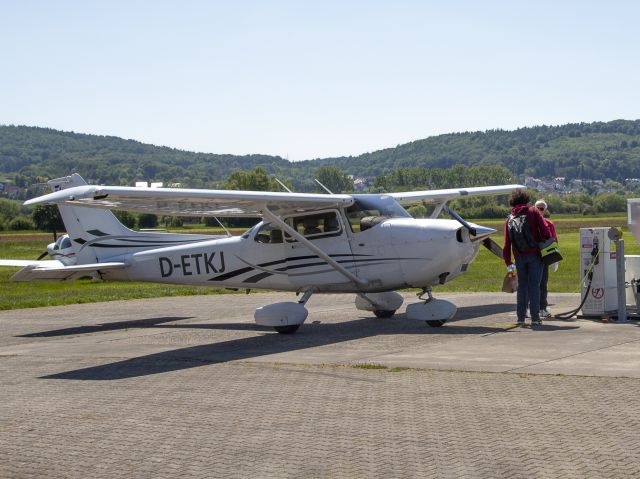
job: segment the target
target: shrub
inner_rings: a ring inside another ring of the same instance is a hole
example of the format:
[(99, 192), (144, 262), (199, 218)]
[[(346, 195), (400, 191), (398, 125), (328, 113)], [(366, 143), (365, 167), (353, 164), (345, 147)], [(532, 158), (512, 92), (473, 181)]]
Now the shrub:
[(31, 219), (25, 216), (19, 216), (10, 221), (9, 225), (9, 229), (14, 231), (21, 230), (31, 230), (35, 229), (35, 225)]
[(166, 228), (167, 227), (174, 228), (179, 228), (183, 226), (184, 224), (184, 219), (183, 217), (173, 216), (165, 216), (161, 219)]
[(137, 226), (137, 219), (136, 215), (128, 211), (113, 211), (116, 217), (122, 224), (128, 228), (133, 229)]
[(416, 205), (408, 208), (407, 207), (407, 212), (414, 218), (425, 218), (427, 215), (427, 210), (425, 206), (421, 205)]
[(158, 225), (158, 219), (157, 215), (144, 213), (139, 215), (138, 220), (138, 224), (139, 228), (156, 228)]
[(626, 201), (625, 197), (615, 193), (604, 193), (597, 196), (594, 201), (593, 205), (596, 212), (600, 213), (621, 212), (626, 211)]

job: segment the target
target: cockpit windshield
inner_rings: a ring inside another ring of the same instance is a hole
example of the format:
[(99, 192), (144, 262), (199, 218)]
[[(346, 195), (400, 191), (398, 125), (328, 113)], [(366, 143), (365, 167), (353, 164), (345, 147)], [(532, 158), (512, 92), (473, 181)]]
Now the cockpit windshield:
[(348, 212), (353, 211), (370, 212), (363, 216), (382, 216), (388, 218), (411, 218), (411, 215), (392, 197), (384, 195), (354, 195), (355, 202), (352, 206), (348, 208)]
[(384, 195), (354, 195), (355, 203), (345, 210), (345, 211), (353, 232), (354, 231), (363, 231), (384, 220), (390, 218), (411, 218), (411, 216), (394, 198)]

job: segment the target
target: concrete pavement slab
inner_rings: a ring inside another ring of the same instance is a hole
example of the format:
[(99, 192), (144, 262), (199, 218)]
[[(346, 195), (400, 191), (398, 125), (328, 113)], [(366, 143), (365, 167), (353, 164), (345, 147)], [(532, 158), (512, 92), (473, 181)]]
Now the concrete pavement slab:
[[(640, 380), (637, 375), (640, 333), (637, 323), (621, 325), (582, 320), (574, 322), (552, 321), (537, 329), (515, 329), (513, 294), (438, 294), (460, 306), (455, 321), (439, 329), (405, 319), (402, 308), (396, 318), (383, 320), (355, 309), (350, 295), (313, 296), (308, 321), (295, 335), (283, 336), (253, 323), (253, 308), (273, 302), (291, 300), (292, 295), (268, 294), (166, 298), (0, 312), (0, 478), (49, 477), (79, 478), (286, 477), (428, 477), (447, 478), (640, 477)], [(576, 307), (578, 295), (550, 295), (555, 312)]]

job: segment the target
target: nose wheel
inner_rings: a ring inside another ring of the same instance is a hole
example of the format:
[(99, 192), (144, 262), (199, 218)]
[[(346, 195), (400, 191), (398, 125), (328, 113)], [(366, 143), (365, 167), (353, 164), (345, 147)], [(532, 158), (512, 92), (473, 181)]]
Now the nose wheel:
[(395, 310), (374, 310), (373, 312), (376, 317), (379, 318), (388, 318), (392, 317), (395, 313)]
[(299, 329), (300, 325), (301, 324), (297, 324), (293, 325), (281, 326), (276, 326), (274, 327), (275, 331), (281, 334), (293, 334)]
[(426, 322), (428, 326), (433, 327), (439, 327), (443, 326), (446, 322), (446, 320), (427, 320)]
[[(423, 291), (418, 296), (423, 302), (411, 304), (407, 306), (406, 313), (409, 319), (424, 321), (431, 327), (442, 327), (449, 319), (453, 318), (458, 308), (452, 303), (448, 301), (433, 298), (430, 288), (423, 288)], [(424, 297), (425, 293), (427, 296), (426, 300)]]

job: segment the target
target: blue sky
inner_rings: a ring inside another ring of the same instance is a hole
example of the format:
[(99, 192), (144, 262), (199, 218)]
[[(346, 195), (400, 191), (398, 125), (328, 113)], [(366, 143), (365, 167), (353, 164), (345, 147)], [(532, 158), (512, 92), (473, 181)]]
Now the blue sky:
[(444, 133), (530, 126), (640, 118), (640, 36), (640, 2), (542, 1), (421, 1), (261, 1), (39, 1), (0, 2), (0, 124), (21, 124), (121, 137), (194, 151), (241, 154), (258, 153), (278, 155), (294, 160), (358, 154)]

